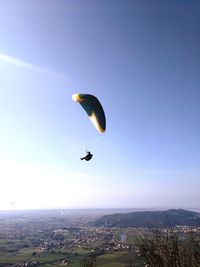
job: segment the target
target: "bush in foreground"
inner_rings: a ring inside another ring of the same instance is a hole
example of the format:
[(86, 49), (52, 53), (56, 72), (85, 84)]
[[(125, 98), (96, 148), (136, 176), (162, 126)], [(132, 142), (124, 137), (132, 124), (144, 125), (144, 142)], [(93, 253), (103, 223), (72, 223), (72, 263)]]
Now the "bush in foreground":
[(136, 243), (141, 255), (145, 260), (146, 266), (151, 267), (191, 267), (195, 267), (200, 266), (200, 241), (199, 236), (193, 234), (189, 234), (188, 238), (180, 239), (175, 232), (171, 229), (168, 233), (164, 235), (160, 234), (156, 234), (151, 238), (147, 238), (141, 237), (141, 239), (136, 239)]

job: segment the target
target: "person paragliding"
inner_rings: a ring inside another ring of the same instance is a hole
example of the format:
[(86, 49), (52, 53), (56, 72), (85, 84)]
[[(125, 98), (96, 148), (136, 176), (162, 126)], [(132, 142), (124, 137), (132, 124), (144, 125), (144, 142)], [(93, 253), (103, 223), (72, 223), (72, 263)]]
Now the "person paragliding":
[[(97, 131), (101, 133), (104, 133), (106, 129), (106, 120), (104, 111), (102, 106), (98, 99), (94, 96), (89, 94), (74, 94), (73, 96), (72, 94), (72, 99), (76, 102), (80, 104), (86, 112)], [(81, 158), (81, 160), (83, 160), (90, 161), (93, 156), (90, 151), (85, 151), (87, 152), (86, 156)]]
[(91, 160), (92, 156), (93, 158), (93, 153), (92, 155), (90, 151), (86, 151), (87, 153), (88, 154), (84, 157), (80, 158), (82, 160), (86, 160), (87, 161)]

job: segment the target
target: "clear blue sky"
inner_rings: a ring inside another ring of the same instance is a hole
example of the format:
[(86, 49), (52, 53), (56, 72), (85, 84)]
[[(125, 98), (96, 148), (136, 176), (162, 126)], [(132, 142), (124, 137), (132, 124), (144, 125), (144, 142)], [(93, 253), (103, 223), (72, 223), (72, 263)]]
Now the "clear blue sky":
[[(200, 184), (200, 16), (200, 2), (179, 0), (162, 1), (158, 0), (114, 1), (73, 1), (51, 0), (40, 1), (30, 0), (6, 1), (0, 0), (1, 13), (0, 20), (0, 176), (1, 185), (0, 209), (15, 209), (59, 207), (74, 208), (118, 207), (143, 208), (199, 208)], [(103, 105), (107, 119), (107, 130), (105, 134), (99, 134), (93, 126), (80, 106), (71, 100), (72, 93), (88, 93), (96, 95)], [(82, 162), (79, 158), (85, 154), (85, 143), (95, 156), (90, 162)]]

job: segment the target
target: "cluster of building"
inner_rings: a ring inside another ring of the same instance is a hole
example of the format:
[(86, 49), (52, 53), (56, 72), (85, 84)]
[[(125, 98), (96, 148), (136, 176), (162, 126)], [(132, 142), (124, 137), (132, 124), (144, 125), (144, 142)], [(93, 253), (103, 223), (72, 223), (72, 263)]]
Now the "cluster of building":
[[(67, 251), (75, 252), (75, 249), (84, 249), (88, 251), (93, 255), (99, 255), (116, 251), (126, 251), (133, 252), (139, 255), (139, 251), (130, 238), (131, 235), (138, 234), (143, 235), (148, 234), (152, 234), (155, 229), (145, 228), (130, 228), (108, 227), (95, 227), (88, 224), (78, 223), (77, 221), (76, 225), (66, 225), (64, 221), (59, 221), (47, 224), (43, 222), (39, 222), (35, 221), (30, 223), (18, 223), (9, 227), (0, 227), (0, 239), (6, 239), (15, 242), (16, 240), (20, 240), (24, 242), (18, 242), (8, 253), (16, 252), (23, 248), (29, 247), (33, 249), (32, 257), (37, 258), (43, 257), (48, 253), (54, 253), (59, 250), (63, 255), (59, 261), (59, 265), (70, 265), (70, 258)], [(191, 233), (200, 234), (200, 227), (177, 226), (173, 228), (173, 232), (181, 235), (184, 237)], [(33, 267), (38, 265), (37, 261), (26, 261), (14, 266), (16, 267)], [(166, 228), (161, 228), (157, 231), (164, 233), (168, 233), (172, 229)]]

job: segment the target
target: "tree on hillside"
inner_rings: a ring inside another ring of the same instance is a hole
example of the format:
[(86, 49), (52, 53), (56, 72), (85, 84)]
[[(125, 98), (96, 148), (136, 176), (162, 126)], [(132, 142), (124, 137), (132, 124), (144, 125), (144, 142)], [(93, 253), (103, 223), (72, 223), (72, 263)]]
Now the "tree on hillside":
[(80, 263), (80, 267), (96, 267), (97, 266), (96, 263), (96, 257), (95, 256), (91, 256), (85, 259)]

